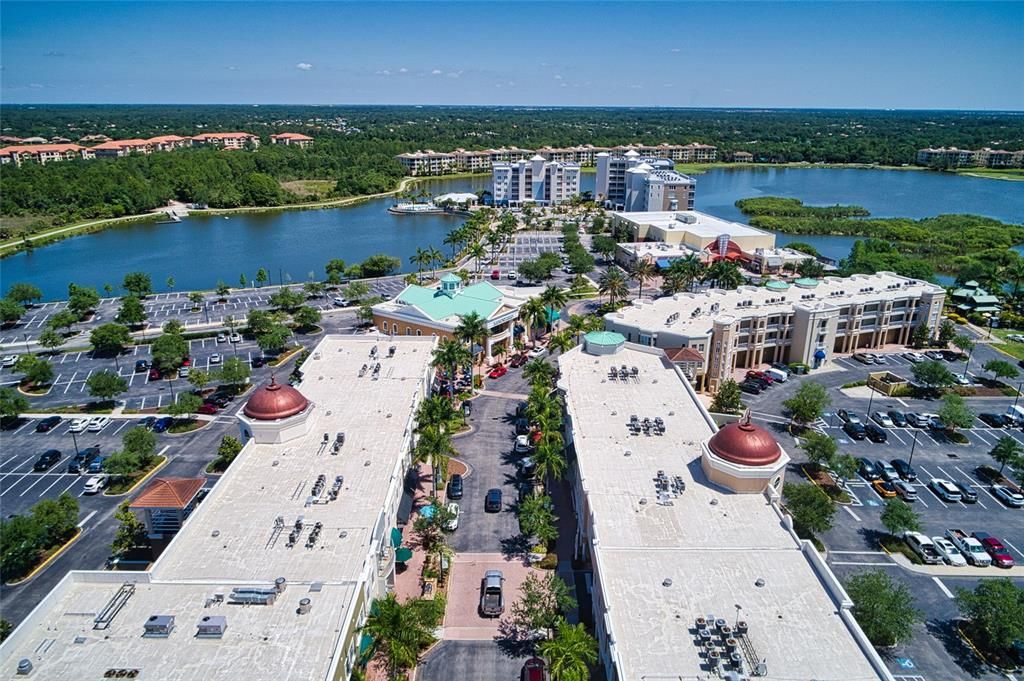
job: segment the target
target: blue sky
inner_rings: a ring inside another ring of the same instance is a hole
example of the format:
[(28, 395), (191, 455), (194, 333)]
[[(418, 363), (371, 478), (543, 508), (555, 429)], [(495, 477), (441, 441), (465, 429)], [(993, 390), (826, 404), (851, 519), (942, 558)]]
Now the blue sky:
[(9, 103), (208, 103), (475, 104), (1009, 109), (1024, 111), (1024, 3), (532, 3), (284, 3), (20, 2), (5, 0), (0, 6), (0, 100)]

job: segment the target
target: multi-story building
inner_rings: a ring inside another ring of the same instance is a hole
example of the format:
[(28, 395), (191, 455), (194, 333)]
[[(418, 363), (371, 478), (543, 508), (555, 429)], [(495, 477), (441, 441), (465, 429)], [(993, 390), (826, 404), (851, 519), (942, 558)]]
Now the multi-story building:
[(444, 174), (454, 171), (456, 164), (454, 155), (449, 153), (443, 153), (426, 150), (400, 154), (396, 158), (409, 175), (415, 176)]
[(489, 171), (492, 166), (491, 152), (489, 150), (477, 151), (468, 151), (460, 148), (453, 152), (456, 167), (459, 171), (468, 172), (482, 172)]
[(395, 336), (422, 336), (455, 339), (455, 331), (464, 316), (475, 313), (485, 320), (490, 334), (480, 351), (489, 361), (493, 356), (504, 354), (511, 348), (518, 329), (519, 309), (527, 300), (503, 292), (485, 281), (465, 287), (458, 276), (448, 273), (442, 277), (437, 287), (410, 285), (391, 300), (380, 303), (372, 307), (374, 324), (381, 332)]
[(193, 145), (198, 146), (213, 146), (228, 149), (241, 149), (249, 147), (258, 147), (260, 143), (259, 137), (253, 134), (242, 132), (225, 132), (221, 133), (203, 133), (192, 137)]
[(668, 158), (642, 157), (636, 150), (630, 150), (621, 155), (613, 155), (607, 152), (599, 152), (596, 156), (597, 172), (595, 190), (595, 197), (609, 208), (627, 211), (659, 211), (692, 210), (694, 204), (695, 180), (674, 170), (673, 162)]
[(164, 135), (151, 138), (146, 140), (151, 147), (153, 151), (169, 151), (177, 149), (191, 147), (192, 145), (192, 139), (188, 137), (183, 137), (176, 135)]
[(736, 151), (731, 154), (732, 162), (739, 163), (751, 163), (754, 161), (754, 157), (752, 153), (744, 151)]
[(549, 162), (538, 154), (527, 160), (494, 163), (492, 170), (492, 189), (494, 204), (498, 206), (519, 207), (527, 204), (544, 205), (556, 205), (564, 202), (580, 192), (580, 165), (573, 163)]
[(819, 681), (893, 680), (891, 675), (851, 613), (853, 603), (832, 571), (810, 542), (799, 539), (778, 500), (790, 458), (769, 432), (746, 419), (718, 428), (681, 372), (659, 349), (627, 343), (620, 334), (593, 331), (582, 345), (560, 355), (558, 388), (565, 398), (565, 441), (575, 454), (569, 478), (575, 520), (574, 558), (587, 568), (587, 586), (600, 662), (607, 681), (653, 679), (815, 679)]
[(854, 275), (848, 278), (798, 279), (793, 284), (772, 280), (764, 287), (742, 286), (735, 290), (713, 290), (696, 293), (681, 293), (652, 301), (640, 300), (628, 307), (604, 316), (605, 327), (639, 344), (664, 348), (690, 347), (704, 356), (706, 387), (713, 391), (738, 369), (749, 369), (776, 362), (801, 363), (816, 367), (836, 354), (851, 353), (859, 349), (909, 343), (915, 326), (926, 325), (934, 336), (938, 329), (946, 291), (936, 285), (886, 272), (871, 275)]
[(717, 157), (717, 148), (711, 145), (696, 143), (690, 143), (685, 145), (662, 143), (657, 145), (630, 144), (613, 147), (610, 151), (621, 154), (630, 151), (635, 151), (642, 156), (666, 158), (676, 162), (688, 163), (699, 162), (714, 162)]
[(129, 139), (127, 140), (115, 140), (99, 144), (90, 148), (90, 150), (97, 158), (108, 157), (121, 157), (136, 154), (148, 154), (152, 152), (153, 148), (151, 144), (148, 140), (138, 139)]
[(32, 144), (30, 145), (10, 146), (0, 149), (0, 164), (7, 164), (12, 163), (18, 167), (27, 162), (32, 162), (43, 164), (80, 158), (92, 158), (93, 154), (91, 149), (74, 144)]
[(940, 147), (921, 149), (917, 152), (916, 161), (918, 165), (948, 167), (965, 167), (976, 166), (997, 168), (1014, 167), (1020, 167), (1024, 161), (1024, 150), (1013, 151), (984, 148), (977, 150), (970, 150)]
[[(4, 677), (72, 681), (118, 677), (183, 681), (205, 678), (225, 678), (258, 681), (348, 679), (365, 644), (361, 632), (374, 602), (394, 588), (395, 550), (403, 541), (401, 500), (414, 445), (415, 410), (431, 390), (434, 339), (328, 335), (315, 346), (302, 367), (299, 388), (273, 382), (256, 389), (238, 416), (244, 448), (204, 500), (193, 509), (150, 571), (70, 571), (0, 646)], [(21, 659), (32, 669), (15, 672)]]
[(293, 145), (303, 148), (311, 146), (315, 140), (311, 137), (303, 134), (287, 132), (270, 135), (271, 144)]
[(611, 214), (611, 225), (613, 229), (628, 228), (634, 242), (659, 242), (671, 245), (683, 245), (695, 251), (706, 251), (717, 256), (746, 260), (752, 259), (748, 254), (758, 248), (774, 248), (775, 234), (693, 210), (678, 210), (680, 211), (616, 212)]

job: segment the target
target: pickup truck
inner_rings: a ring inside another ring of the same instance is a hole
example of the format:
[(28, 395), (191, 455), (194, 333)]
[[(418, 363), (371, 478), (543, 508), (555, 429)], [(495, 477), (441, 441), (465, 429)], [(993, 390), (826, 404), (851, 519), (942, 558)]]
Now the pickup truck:
[(485, 617), (499, 617), (503, 614), (504, 610), (503, 584), (504, 580), (502, 572), (497, 570), (487, 570), (481, 584), (480, 614)]
[(945, 535), (964, 556), (970, 564), (981, 567), (986, 567), (991, 565), (992, 561), (991, 557), (979, 541), (960, 529), (951, 528), (946, 530)]

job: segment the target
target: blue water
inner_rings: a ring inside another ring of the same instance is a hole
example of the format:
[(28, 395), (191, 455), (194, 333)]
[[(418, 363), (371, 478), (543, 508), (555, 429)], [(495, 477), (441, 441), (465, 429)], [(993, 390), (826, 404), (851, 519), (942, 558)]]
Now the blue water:
[[(381, 251), (401, 259), (404, 272), (412, 269), (408, 259), (418, 247), (433, 246), (449, 254), (442, 242), (447, 232), (461, 224), (460, 217), (439, 215), (393, 216), (385, 211), (395, 200), (391, 196), (346, 208), (209, 217), (191, 217), (178, 224), (147, 224), (131, 225), (69, 239), (0, 260), (0, 286), (16, 281), (31, 281), (42, 289), (47, 300), (65, 298), (69, 282), (101, 289), (107, 283), (116, 289), (127, 271), (150, 272), (156, 291), (166, 290), (167, 277), (174, 277), (176, 290), (212, 288), (219, 279), (235, 287), (243, 273), (250, 281), (258, 268), (265, 267), (274, 281), (305, 281), (311, 274), (322, 278), (324, 263), (336, 257), (352, 264)], [(867, 207), (873, 215), (919, 217), (957, 212), (982, 214), (1006, 221), (1024, 223), (1024, 184), (925, 172), (860, 169), (800, 169), (719, 169), (697, 176), (696, 209), (739, 222), (745, 218), (733, 205), (737, 199), (763, 195), (797, 197), (809, 204), (855, 203)], [(847, 256), (854, 238), (829, 236), (779, 237), (780, 245), (796, 239), (814, 244), (823, 255), (837, 259)], [(433, 194), (455, 191), (474, 191), (489, 187), (489, 177), (433, 181), (419, 185)], [(582, 178), (582, 190), (594, 190), (595, 175), (587, 172)]]

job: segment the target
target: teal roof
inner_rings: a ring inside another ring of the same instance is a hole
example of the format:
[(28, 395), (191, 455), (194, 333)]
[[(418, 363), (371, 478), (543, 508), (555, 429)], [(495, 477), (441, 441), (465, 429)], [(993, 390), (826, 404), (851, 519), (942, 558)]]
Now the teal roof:
[(585, 340), (588, 345), (606, 346), (613, 346), (625, 343), (625, 337), (619, 333), (607, 331), (593, 331), (585, 334)]
[(441, 277), (440, 281), (442, 282), (457, 283), (461, 283), (461, 279), (456, 275), (452, 273), (447, 273)]
[(396, 299), (400, 303), (412, 305), (418, 308), (436, 322), (455, 316), (465, 316), (474, 312), (486, 319), (499, 309), (502, 303), (502, 293), (489, 283), (481, 282), (455, 292), (450, 295), (437, 289), (413, 285), (407, 286)]
[(798, 287), (805, 288), (812, 288), (816, 287), (819, 283), (818, 279), (810, 278), (800, 278), (794, 282)]
[(776, 280), (767, 281), (766, 288), (781, 291), (788, 290), (790, 287), (788, 283), (782, 281)]
[(999, 300), (996, 296), (992, 295), (976, 295), (971, 297), (971, 302), (975, 304), (998, 304)]

